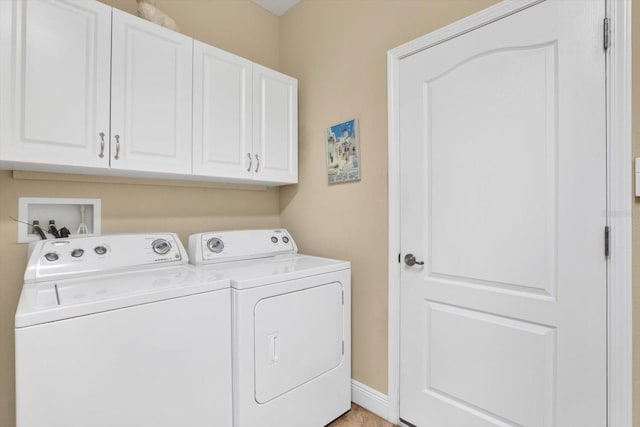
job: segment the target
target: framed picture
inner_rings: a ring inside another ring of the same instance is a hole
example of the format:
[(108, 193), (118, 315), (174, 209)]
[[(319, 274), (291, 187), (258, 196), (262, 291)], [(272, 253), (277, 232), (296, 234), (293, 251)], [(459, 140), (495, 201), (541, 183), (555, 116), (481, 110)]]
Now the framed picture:
[(325, 133), (326, 153), (328, 184), (333, 184), (361, 180), (360, 169), (361, 164), (358, 123), (357, 119), (353, 119), (348, 121), (327, 127)]

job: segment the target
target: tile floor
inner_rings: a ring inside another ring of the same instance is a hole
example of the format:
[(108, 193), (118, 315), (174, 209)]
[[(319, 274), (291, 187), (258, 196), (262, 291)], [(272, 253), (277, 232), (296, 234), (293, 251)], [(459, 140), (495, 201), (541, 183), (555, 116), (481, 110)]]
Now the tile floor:
[(381, 418), (359, 406), (353, 403), (351, 404), (351, 410), (327, 426), (328, 427), (395, 427), (394, 425)]

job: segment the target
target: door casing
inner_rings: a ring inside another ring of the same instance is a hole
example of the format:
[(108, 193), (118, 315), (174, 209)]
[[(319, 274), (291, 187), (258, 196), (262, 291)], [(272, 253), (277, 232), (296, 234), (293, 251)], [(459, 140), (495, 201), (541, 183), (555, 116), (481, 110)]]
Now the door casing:
[[(631, 0), (606, 0), (606, 6), (611, 32), (606, 62), (607, 88), (607, 215), (611, 233), (607, 277), (608, 314), (607, 319), (608, 383), (607, 387), (608, 413), (608, 427), (632, 427), (632, 307), (631, 300), (632, 278), (632, 221), (631, 66)], [(400, 281), (401, 266), (398, 262), (398, 255), (401, 251), (400, 230), (400, 192), (398, 68), (401, 59), (534, 5), (545, 0), (514, 0), (500, 3), (389, 51), (387, 56), (388, 82), (388, 122), (389, 254), (388, 379), (388, 412), (386, 418), (393, 423), (399, 423)]]

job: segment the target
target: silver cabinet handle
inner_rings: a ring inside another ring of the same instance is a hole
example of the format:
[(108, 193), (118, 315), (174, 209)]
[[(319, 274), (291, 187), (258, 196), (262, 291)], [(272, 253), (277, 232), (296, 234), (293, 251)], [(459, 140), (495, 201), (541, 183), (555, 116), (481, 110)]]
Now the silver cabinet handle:
[(115, 160), (119, 160), (120, 144), (120, 136), (116, 134), (114, 137), (115, 137), (116, 143), (116, 152), (114, 158)]
[(99, 158), (104, 158), (104, 154), (105, 142), (104, 140), (105, 134), (104, 132), (100, 132), (99, 135), (101, 139), (100, 146), (100, 150)]
[(252, 167), (252, 157), (250, 153), (247, 153), (247, 155), (249, 159), (249, 165), (247, 169), (247, 172), (250, 172)]
[(258, 172), (260, 165), (260, 160), (258, 154), (255, 155), (255, 156), (257, 164), (256, 165), (255, 172)]

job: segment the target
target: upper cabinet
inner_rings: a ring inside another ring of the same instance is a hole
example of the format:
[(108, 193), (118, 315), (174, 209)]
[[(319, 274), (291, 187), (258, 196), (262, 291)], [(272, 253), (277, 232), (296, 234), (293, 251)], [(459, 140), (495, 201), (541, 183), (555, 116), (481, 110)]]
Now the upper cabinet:
[(253, 122), (252, 121), (252, 62), (198, 41), (194, 41), (193, 82), (193, 174), (212, 177), (227, 177), (237, 179), (252, 179), (251, 163)]
[(272, 182), (293, 183), (297, 182), (298, 175), (297, 164), (298, 131), (297, 116), (297, 80), (267, 68), (254, 64), (253, 70), (254, 126), (253, 142), (254, 164), (254, 177), (262, 181)]
[(297, 183), (297, 80), (239, 57), (196, 41), (194, 47), (194, 120), (193, 171), (195, 175), (241, 179), (270, 184)]
[(99, 2), (87, 1), (12, 1), (0, 1), (0, 157), (3, 161), (105, 168), (109, 167), (109, 127), (111, 8)]
[(132, 15), (114, 9), (112, 26), (111, 101), (111, 167), (133, 171), (142, 171), (187, 174), (191, 173), (192, 87), (192, 39)]
[(279, 185), (297, 182), (297, 80), (96, 1), (80, 0), (0, 0), (0, 168), (107, 174), (123, 176), (164, 176), (177, 178)]

